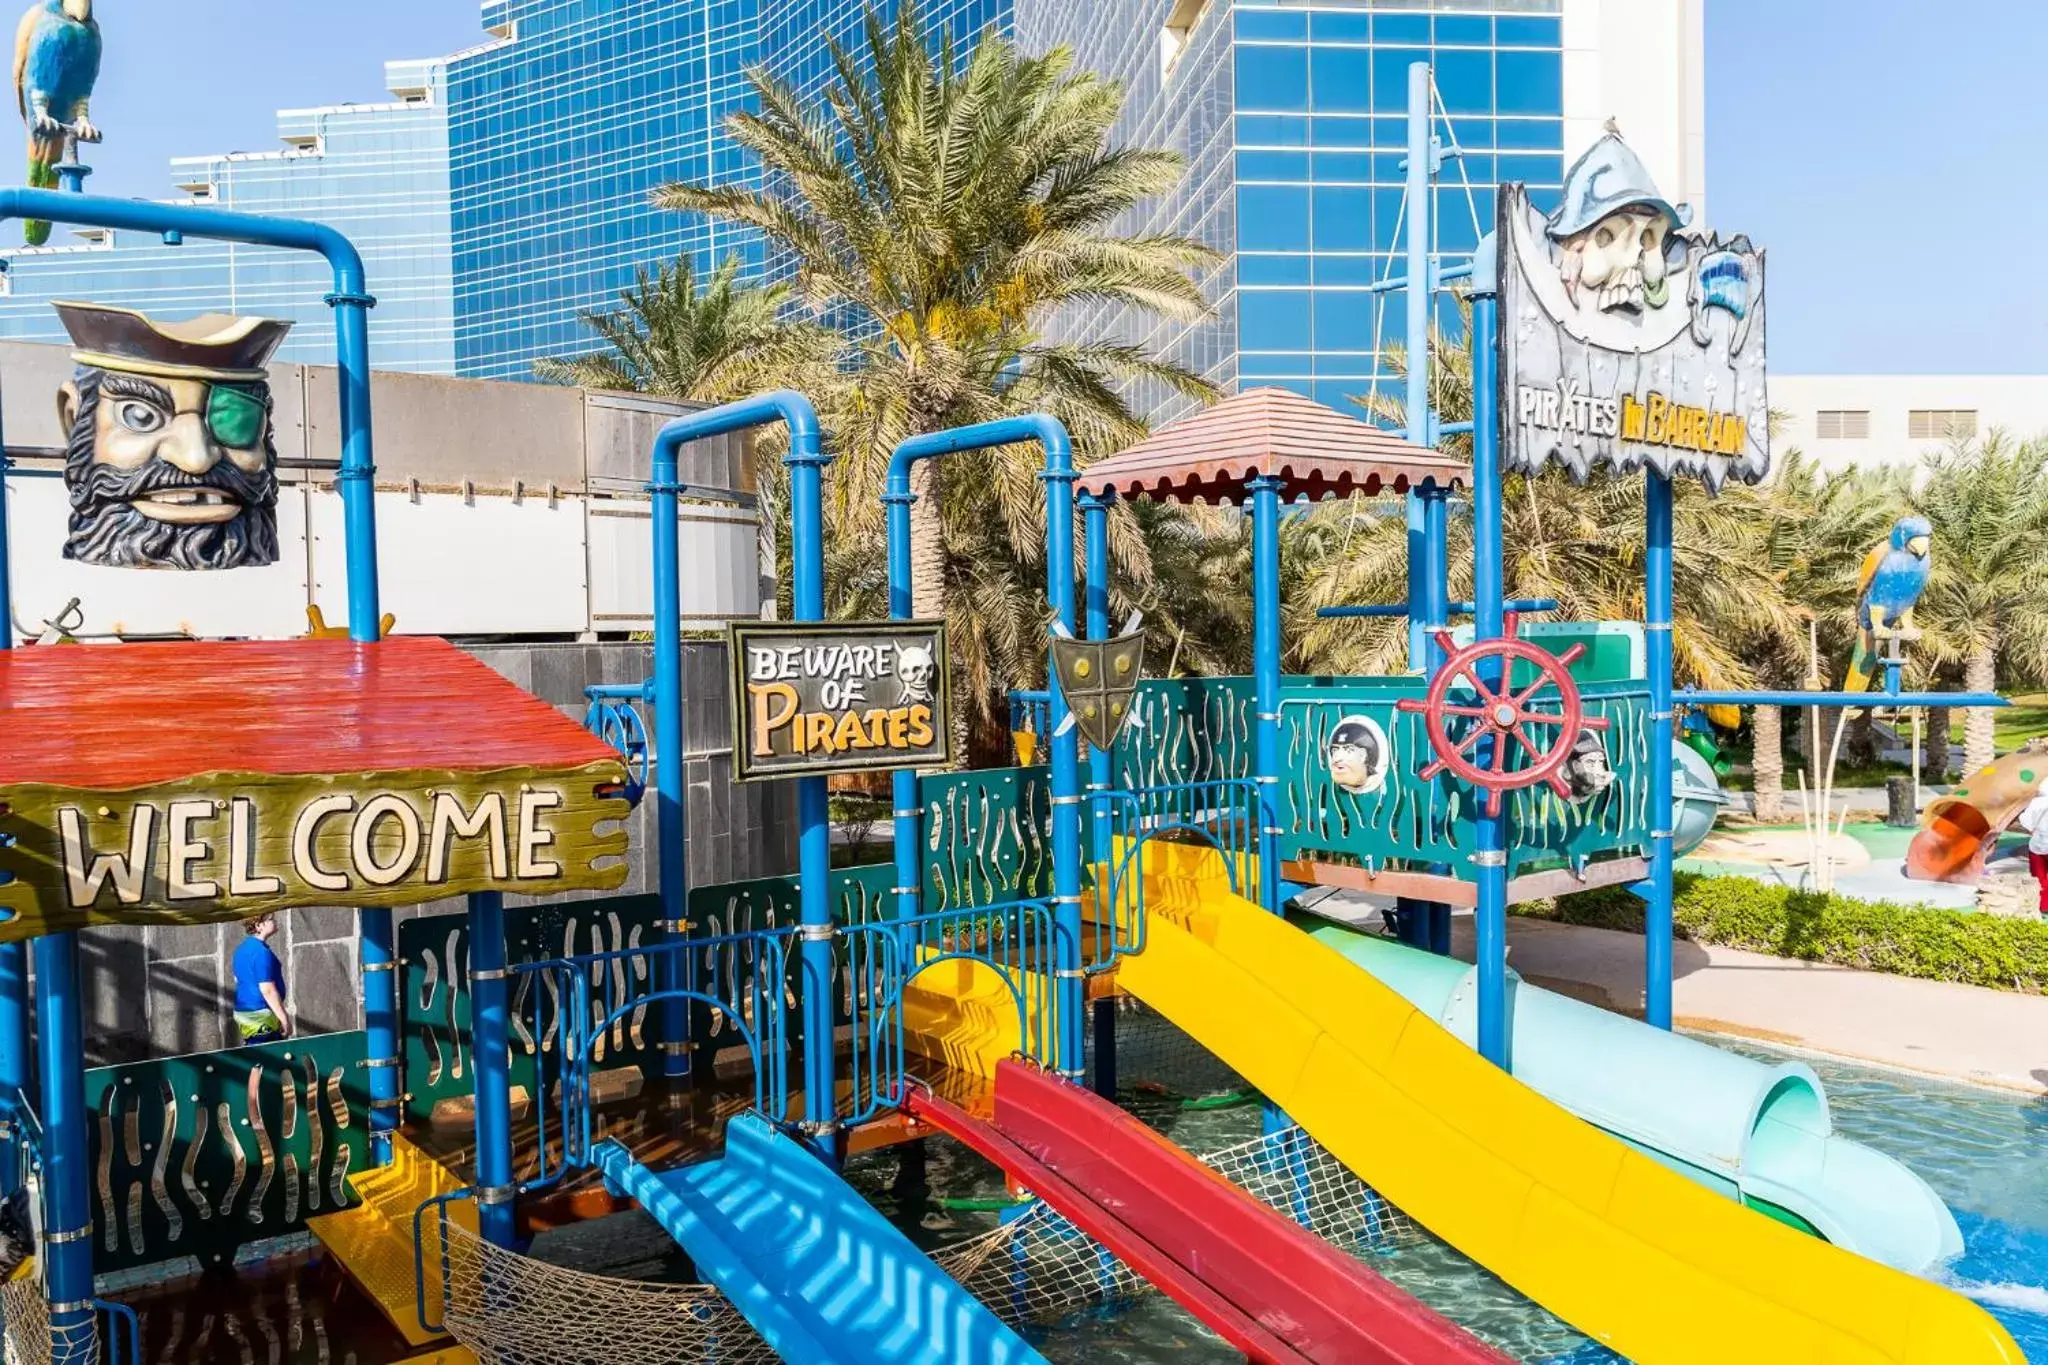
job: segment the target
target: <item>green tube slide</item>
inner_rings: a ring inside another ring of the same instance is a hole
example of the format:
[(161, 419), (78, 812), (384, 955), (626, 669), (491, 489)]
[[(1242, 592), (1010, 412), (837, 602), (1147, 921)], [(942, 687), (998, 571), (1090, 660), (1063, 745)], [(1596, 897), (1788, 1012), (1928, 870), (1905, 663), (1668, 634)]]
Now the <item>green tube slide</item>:
[[(1929, 1186), (1900, 1162), (1834, 1133), (1822, 1084), (1811, 1068), (1800, 1062), (1762, 1063), (1526, 984), (1508, 972), (1511, 1069), (1516, 1078), (1568, 1110), (1671, 1168), (1755, 1209), (1895, 1268), (1918, 1274), (1961, 1253), (1962, 1239), (1953, 1215)], [(1476, 1039), (1477, 987), (1474, 967), (1298, 912), (1290, 920), (1358, 965), (1470, 1046)]]

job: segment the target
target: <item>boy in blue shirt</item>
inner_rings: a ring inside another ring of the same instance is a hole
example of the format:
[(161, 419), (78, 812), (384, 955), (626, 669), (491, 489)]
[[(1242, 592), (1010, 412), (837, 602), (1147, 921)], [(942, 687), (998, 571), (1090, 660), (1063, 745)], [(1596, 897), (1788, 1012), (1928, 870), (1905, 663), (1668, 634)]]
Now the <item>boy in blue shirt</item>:
[(285, 982), (280, 961), (267, 942), (278, 930), (275, 915), (265, 914), (245, 923), (245, 939), (232, 958), (235, 981), (235, 1019), (243, 1046), (273, 1042), (290, 1035), (285, 1004)]

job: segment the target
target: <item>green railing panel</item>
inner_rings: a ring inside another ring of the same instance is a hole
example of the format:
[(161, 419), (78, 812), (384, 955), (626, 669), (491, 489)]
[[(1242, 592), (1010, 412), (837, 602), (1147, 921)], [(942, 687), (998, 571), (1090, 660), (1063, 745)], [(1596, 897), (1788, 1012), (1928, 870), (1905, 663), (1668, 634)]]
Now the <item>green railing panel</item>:
[[(1396, 710), (1398, 699), (1425, 695), (1421, 678), (1293, 678), (1283, 688), (1281, 735), (1282, 782), (1280, 801), (1283, 852), (1287, 857), (1317, 856), (1378, 866), (1441, 864), (1468, 876), (1480, 795), (1446, 773), (1426, 782), (1418, 774), (1433, 758), (1422, 716)], [(1584, 804), (1565, 801), (1544, 785), (1506, 795), (1511, 871), (1637, 849), (1648, 842), (1648, 694), (1640, 682), (1588, 683), (1580, 688), (1587, 715), (1608, 717), (1612, 724), (1604, 739), (1617, 781)], [(1376, 722), (1388, 738), (1387, 778), (1376, 791), (1354, 795), (1329, 780), (1326, 753), (1331, 734), (1345, 717), (1362, 715)], [(1509, 765), (1519, 769), (1526, 760), (1518, 751)]]
[(1050, 829), (1051, 799), (1049, 767), (1037, 766), (926, 776), (919, 784), (924, 817), (924, 847), (921, 851), (923, 911), (934, 913), (1051, 896), (1052, 892)]
[[(778, 928), (792, 928), (800, 923), (799, 880), (789, 875), (691, 888), (688, 901), (694, 936), (708, 938)], [(893, 913), (894, 868), (888, 863), (834, 870), (830, 880), (831, 913), (836, 924), (863, 924), (886, 918)], [(743, 1044), (739, 1031), (716, 1011), (695, 1002), (697, 1034), (714, 1050)], [(800, 954), (792, 943), (787, 959), (789, 1013), (785, 1024), (792, 1045), (803, 1038), (803, 1011), (795, 1006), (799, 996)], [(835, 1010), (835, 1026), (847, 1023), (852, 1018), (846, 994), (847, 946), (842, 939), (834, 944)], [(708, 993), (736, 998), (735, 983), (716, 983)]]
[(1140, 685), (1133, 706), (1132, 719), (1118, 736), (1112, 763), (1112, 783), (1123, 790), (1252, 777), (1256, 758), (1254, 691), (1253, 679), (1243, 677), (1148, 680)]
[[(468, 987), (467, 916), (459, 912), (411, 919), (400, 925), (398, 943), (403, 988), (401, 1008), (407, 1121), (426, 1122), (436, 1104), (472, 1094), (470, 997)], [(506, 909), (508, 963), (515, 965), (635, 948), (652, 939), (661, 908), (659, 896), (644, 894), (561, 901)], [(538, 1056), (555, 1051), (559, 1029), (553, 1022), (554, 1000), (536, 1001), (534, 992), (549, 992), (552, 984), (532, 974), (516, 974), (512, 981), (512, 1084), (535, 1094)], [(599, 1066), (646, 1065), (654, 1058), (641, 1044), (638, 1022), (624, 1022), (596, 1045), (593, 1058)], [(650, 965), (642, 958), (628, 958), (612, 965), (615, 986), (645, 986)]]
[(352, 1202), (345, 1178), (365, 1165), (367, 1099), (364, 1033), (352, 1031), (86, 1071), (85, 1080), (93, 1190), (95, 1270), (106, 1272), (190, 1255), (208, 1267), (229, 1265), (240, 1245), (301, 1230), (307, 1217), (340, 1209)]

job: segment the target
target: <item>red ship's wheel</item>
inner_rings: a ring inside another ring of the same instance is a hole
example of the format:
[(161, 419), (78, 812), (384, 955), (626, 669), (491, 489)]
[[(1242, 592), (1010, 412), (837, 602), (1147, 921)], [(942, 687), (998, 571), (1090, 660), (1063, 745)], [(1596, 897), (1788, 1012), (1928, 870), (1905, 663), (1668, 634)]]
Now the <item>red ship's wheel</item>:
[[(1560, 774), (1583, 730), (1606, 730), (1611, 723), (1605, 717), (1587, 717), (1569, 667), (1584, 651), (1578, 643), (1557, 656), (1516, 636), (1518, 621), (1512, 612), (1506, 616), (1504, 638), (1476, 641), (1460, 650), (1448, 630), (1435, 631), (1435, 639), (1448, 655), (1423, 699), (1400, 699), (1399, 710), (1423, 715), (1434, 758), (1419, 774), (1427, 781), (1446, 771), (1487, 793), (1486, 815), (1499, 814), (1503, 792), (1547, 782), (1560, 796), (1570, 796), (1570, 786)], [(1537, 677), (1518, 688), (1511, 684), (1516, 662), (1534, 667)], [(1528, 759), (1519, 769), (1507, 766), (1515, 747)], [(1490, 737), (1490, 755), (1483, 761), (1473, 756)], [(1471, 722), (1453, 739), (1452, 721)], [(1470, 695), (1452, 701), (1452, 692)]]

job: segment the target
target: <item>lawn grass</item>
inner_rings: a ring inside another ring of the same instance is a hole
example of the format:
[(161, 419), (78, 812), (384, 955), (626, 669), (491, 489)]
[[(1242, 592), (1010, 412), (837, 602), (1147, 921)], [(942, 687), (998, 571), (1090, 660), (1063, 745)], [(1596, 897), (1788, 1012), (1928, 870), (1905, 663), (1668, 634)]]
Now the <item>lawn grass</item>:
[[(2048, 694), (2026, 694), (2010, 698), (2010, 705), (1995, 712), (1995, 747), (1998, 754), (2012, 752), (2029, 740), (2048, 736)], [(1952, 712), (1950, 732), (1952, 743), (1960, 747), (1964, 733), (1964, 713), (1960, 710)]]

